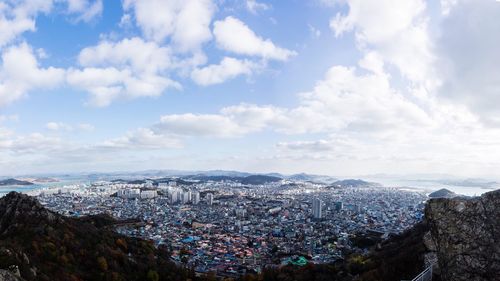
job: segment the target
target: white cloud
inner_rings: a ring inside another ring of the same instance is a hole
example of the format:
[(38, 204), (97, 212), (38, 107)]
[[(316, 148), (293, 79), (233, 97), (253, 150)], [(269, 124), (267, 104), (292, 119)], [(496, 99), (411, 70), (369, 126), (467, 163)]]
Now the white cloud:
[(8, 121), (17, 121), (19, 120), (19, 116), (17, 115), (0, 115), (0, 123)]
[(133, 10), (136, 22), (146, 37), (157, 42), (164, 42), (168, 37), (178, 51), (196, 51), (200, 49), (202, 44), (210, 40), (212, 37), (210, 29), (210, 24), (216, 8), (214, 3), (210, 0), (124, 0), (123, 4), (125, 11)]
[(0, 51), (1, 48), (14, 42), (24, 33), (29, 31), (33, 32), (36, 31), (36, 19), (39, 14), (49, 14), (55, 10), (59, 11), (53, 7), (64, 6), (65, 12), (76, 17), (74, 21), (83, 21), (87, 22), (101, 15), (103, 7), (102, 0), (5, 0), (0, 2)]
[(229, 138), (241, 136), (253, 132), (257, 132), (268, 126), (269, 121), (275, 119), (280, 110), (269, 106), (265, 107), (261, 106), (243, 104), (241, 105), (223, 108), (219, 114), (178, 114), (162, 116), (159, 123), (154, 126), (155, 131), (165, 134), (165, 133), (182, 136), (197, 136), (214, 137)]
[(259, 14), (257, 13), (261, 10), (263, 11), (268, 10), (272, 7), (268, 4), (262, 3), (255, 0), (246, 0), (246, 6), (247, 10), (253, 14)]
[(321, 35), (321, 31), (313, 26), (314, 25), (308, 24), (309, 31), (312, 37), (315, 38), (319, 38)]
[(53, 1), (49, 0), (39, 1), (41, 0), (33, 1), (26, 0), (16, 1), (9, 0), (0, 2), (0, 48), (14, 41), (18, 36), (27, 31), (35, 31), (36, 27), (35, 20), (36, 16), (40, 13), (46, 13), (50, 12), (53, 6)]
[(134, 131), (129, 132), (123, 137), (118, 138), (106, 141), (98, 146), (108, 148), (122, 148), (145, 149), (152, 149), (175, 148), (181, 148), (182, 144), (179, 139), (171, 136), (161, 134), (157, 134), (151, 130), (146, 128), (140, 128)]
[(375, 132), (398, 129), (402, 127), (421, 126), (431, 126), (432, 122), (427, 113), (415, 104), (409, 101), (399, 92), (391, 88), (388, 75), (372, 73), (361, 75), (356, 75), (356, 68), (348, 68), (340, 66), (335, 66), (330, 69), (323, 80), (317, 83), (313, 91), (302, 94), (301, 103), (297, 108), (292, 108), (288, 114), (288, 120), (279, 130), (289, 133), (320, 132), (328, 132), (340, 130), (365, 131), (367, 130)]
[(91, 94), (90, 104), (97, 106), (107, 106), (113, 101), (120, 98), (154, 97), (159, 96), (168, 88), (181, 88), (180, 84), (168, 78), (168, 70), (174, 67), (171, 58), (171, 52), (169, 48), (159, 46), (153, 42), (146, 42), (139, 38), (131, 38), (116, 42), (103, 41), (96, 46), (83, 49), (80, 53), (78, 59), (82, 69), (70, 69), (67, 76), (68, 84), (86, 90)]
[(51, 131), (62, 131), (71, 132), (77, 130), (85, 132), (89, 132), (94, 130), (94, 126), (90, 124), (85, 123), (81, 123), (76, 125), (72, 125), (62, 122), (48, 122), (45, 126), (45, 128)]
[(132, 23), (132, 19), (130, 14), (125, 13), (125, 14), (121, 17), (119, 25), (122, 28), (126, 28), (130, 27)]
[(440, 2), (442, 14), (445, 15), (445, 16), (449, 14), (451, 10), (458, 2), (458, 0), (441, 0)]
[(165, 70), (172, 66), (171, 55), (171, 50), (167, 47), (162, 47), (153, 42), (147, 42), (140, 38), (135, 37), (128, 39), (124, 39), (118, 42), (102, 41), (96, 46), (84, 48), (80, 53), (78, 57), (79, 64), (85, 67), (102, 67), (112, 65), (122, 68), (130, 66), (133, 71), (138, 73), (145, 72), (153, 73)]
[(283, 142), (278, 143), (277, 146), (279, 148), (283, 148), (291, 150), (297, 150), (310, 152), (311, 151), (319, 152), (332, 150), (334, 147), (331, 141), (320, 139), (322, 140), (308, 141)]
[(440, 37), (436, 41), (436, 51), (438, 59), (436, 65), (443, 85), (439, 90), (438, 95), (446, 98), (445, 102), (452, 102), (458, 104), (465, 104), (486, 123), (490, 126), (500, 126), (500, 110), (497, 105), (500, 101), (500, 36), (500, 23), (498, 19), (500, 14), (500, 4), (494, 1), (481, 0), (477, 1), (460, 0), (454, 1), (454, 5), (450, 8), (441, 23)]
[(48, 122), (45, 127), (49, 130), (55, 131), (64, 130), (68, 130), (68, 131), (72, 130), (72, 127), (64, 123), (60, 122)]
[(96, 128), (92, 125), (87, 123), (81, 123), (77, 125), (77, 127), (79, 130), (89, 132), (94, 130)]
[(385, 73), (384, 68), (384, 61), (382, 57), (377, 52), (373, 51), (366, 53), (365, 55), (358, 63), (359, 66), (376, 74), (383, 74)]
[(257, 35), (244, 23), (238, 19), (228, 15), (224, 20), (216, 21), (214, 24), (214, 33), (217, 45), (221, 49), (238, 54), (252, 56), (257, 56), (266, 59), (280, 60), (284, 61), (297, 54), (296, 52), (276, 46), (271, 40), (262, 38)]
[(330, 22), (330, 26), (337, 37), (349, 31), (354, 31), (356, 36), (359, 49), (363, 51), (376, 51), (381, 55), (384, 61), (397, 67), (401, 74), (408, 79), (417, 82), (425, 82), (429, 84), (436, 84), (435, 75), (432, 68), (435, 58), (432, 52), (431, 39), (428, 32), (428, 17), (426, 13), (426, 4), (424, 0), (393, 1), (389, 0), (373, 1), (349, 0), (344, 2), (350, 7), (347, 15), (337, 14)]
[(4, 134), (3, 137), (0, 130), (0, 150), (6, 150), (12, 153), (38, 153), (42, 150), (47, 151), (52, 151), (58, 149), (62, 147), (64, 143), (58, 138), (45, 136), (39, 133), (33, 133), (28, 135), (22, 136), (17, 136), (16, 137), (14, 133)]
[(101, 16), (103, 9), (103, 4), (102, 0), (67, 0), (67, 13), (76, 15), (75, 21), (78, 22), (80, 21), (89, 22), (95, 18)]
[(433, 120), (425, 111), (415, 104), (409, 101), (400, 93), (390, 87), (389, 78), (385, 73), (371, 73), (363, 75), (356, 75), (356, 68), (348, 68), (340, 66), (335, 66), (330, 69), (323, 80), (319, 81), (312, 91), (300, 94), (300, 104), (293, 108), (284, 108), (243, 104), (236, 106), (232, 106), (221, 109), (219, 114), (195, 114), (167, 115), (162, 117), (160, 123), (155, 126), (159, 131), (182, 135), (195, 135), (221, 137), (232, 137), (260, 131), (267, 128), (287, 134), (324, 133), (346, 130), (376, 133), (410, 128), (414, 126), (427, 127), (433, 127)]
[(246, 60), (240, 60), (233, 58), (228, 57), (224, 57), (219, 64), (209, 65), (202, 68), (197, 68), (192, 72), (191, 77), (197, 84), (205, 86), (210, 85), (223, 83), (227, 80), (234, 78), (240, 75), (250, 75), (257, 66), (256, 64), (250, 61)]
[(61, 84), (64, 79), (64, 70), (52, 67), (46, 68), (40, 68), (32, 49), (27, 43), (22, 44), (8, 48), (2, 54), (2, 63), (0, 69), (0, 105), (6, 105), (22, 97), (28, 92), (34, 89), (45, 89), (54, 87)]

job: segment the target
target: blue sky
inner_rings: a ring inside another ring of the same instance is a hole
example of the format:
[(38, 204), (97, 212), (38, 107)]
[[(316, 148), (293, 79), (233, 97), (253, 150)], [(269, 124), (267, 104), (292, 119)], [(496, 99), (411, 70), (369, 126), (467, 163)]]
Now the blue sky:
[(304, 172), (342, 176), (377, 174), (447, 173), (465, 176), (494, 176), (499, 163), (500, 112), (495, 104), (500, 96), (498, 23), (500, 4), (492, 0), (393, 1), (331, 0), (292, 1), (212, 0), (125, 0), (121, 1), (71, 0), (7, 1), (0, 2), (0, 174), (12, 174), (159, 169), (230, 169), (257, 172)]

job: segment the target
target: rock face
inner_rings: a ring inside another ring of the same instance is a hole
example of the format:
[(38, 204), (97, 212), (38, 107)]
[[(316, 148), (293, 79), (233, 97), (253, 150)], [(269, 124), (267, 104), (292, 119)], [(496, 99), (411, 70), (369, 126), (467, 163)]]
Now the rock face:
[(445, 281), (457, 281), (468, 280), (483, 281), (500, 280), (500, 190), (487, 193), (482, 196), (468, 199), (463, 198), (443, 199), (431, 199), (426, 206), (425, 215), (430, 228), (430, 237), (426, 243), (429, 250), (435, 250), (438, 260), (441, 278)]
[(163, 247), (155, 248), (153, 242), (121, 235), (106, 226), (113, 219), (101, 216), (82, 218), (64, 217), (45, 208), (34, 198), (14, 192), (0, 198), (0, 271), (0, 280), (54, 281), (87, 280), (159, 280), (149, 276), (157, 276), (162, 280), (182, 280), (193, 279), (194, 273), (177, 266), (169, 260), (169, 251)]
[(22, 279), (9, 271), (0, 269), (0, 281), (22, 281), (25, 279)]
[(8, 236), (21, 227), (37, 226), (42, 222), (55, 223), (55, 224), (63, 222), (63, 218), (46, 209), (35, 199), (24, 194), (14, 192), (13, 191), (0, 200), (0, 238), (4, 236)]

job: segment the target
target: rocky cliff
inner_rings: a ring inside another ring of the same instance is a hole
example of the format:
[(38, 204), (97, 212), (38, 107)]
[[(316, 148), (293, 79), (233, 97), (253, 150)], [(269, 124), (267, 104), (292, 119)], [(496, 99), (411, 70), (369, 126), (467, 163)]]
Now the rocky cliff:
[(77, 281), (92, 280), (185, 280), (190, 278), (196, 280), (191, 272), (176, 266), (169, 259), (169, 252), (162, 248), (155, 248), (151, 242), (139, 239), (123, 236), (111, 230), (107, 227), (107, 222), (100, 217), (88, 217), (83, 219), (64, 217), (45, 208), (34, 198), (18, 193), (12, 192), (0, 199), (0, 281), (5, 280)]
[(431, 252), (428, 256), (436, 255), (441, 279), (447, 281), (457, 281), (466, 280), (485, 281), (500, 280), (500, 189), (475, 198), (431, 199), (428, 203), (425, 210), (425, 216), (431, 232), (424, 237), (425, 243)]

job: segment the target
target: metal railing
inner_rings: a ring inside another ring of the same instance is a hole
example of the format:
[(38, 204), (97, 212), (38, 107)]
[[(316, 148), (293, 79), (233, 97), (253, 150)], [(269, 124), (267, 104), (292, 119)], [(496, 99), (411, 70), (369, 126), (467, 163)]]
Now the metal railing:
[[(413, 279), (410, 281), (430, 281), (432, 280), (433, 272), (433, 268), (434, 264), (432, 264), (425, 269), (418, 275)], [(400, 281), (404, 281), (406, 280), (402, 280)]]

